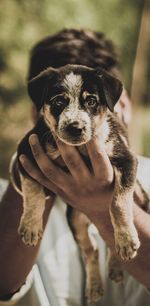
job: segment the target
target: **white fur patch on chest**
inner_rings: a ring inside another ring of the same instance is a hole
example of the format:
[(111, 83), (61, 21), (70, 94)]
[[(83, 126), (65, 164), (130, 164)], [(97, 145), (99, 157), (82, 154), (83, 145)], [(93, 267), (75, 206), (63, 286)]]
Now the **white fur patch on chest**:
[(107, 153), (109, 157), (113, 156), (113, 149), (114, 145), (113, 140), (109, 139), (109, 137), (110, 129), (109, 124), (107, 120), (104, 120), (102, 124), (98, 130), (98, 136), (101, 146), (104, 146)]
[(102, 145), (106, 145), (105, 144), (107, 141), (109, 136), (110, 128), (109, 130), (109, 125), (107, 121), (108, 120), (104, 120), (99, 126), (97, 124), (96, 133), (97, 137), (98, 135), (99, 140)]
[(106, 145), (106, 152), (110, 158), (111, 157), (113, 156), (113, 151), (114, 145), (113, 141), (108, 141), (110, 142), (106, 143), (105, 147)]
[(68, 74), (67, 74), (64, 79), (63, 81), (63, 85), (70, 93), (74, 93), (78, 96), (81, 90), (81, 87), (83, 83), (82, 77), (79, 75), (77, 75), (72, 72)]

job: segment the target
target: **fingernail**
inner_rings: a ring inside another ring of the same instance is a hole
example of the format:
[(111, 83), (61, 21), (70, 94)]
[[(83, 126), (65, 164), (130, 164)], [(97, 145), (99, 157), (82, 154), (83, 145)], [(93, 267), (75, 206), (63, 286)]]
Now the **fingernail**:
[(33, 134), (29, 136), (29, 142), (34, 145), (35, 144), (37, 143), (38, 139), (36, 134)]
[(19, 157), (20, 162), (22, 162), (22, 164), (25, 160), (25, 155), (21, 154)]

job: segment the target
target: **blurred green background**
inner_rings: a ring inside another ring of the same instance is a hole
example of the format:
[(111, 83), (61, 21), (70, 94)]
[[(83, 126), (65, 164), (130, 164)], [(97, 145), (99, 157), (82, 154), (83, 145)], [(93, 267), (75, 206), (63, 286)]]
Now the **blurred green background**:
[[(117, 44), (125, 85), (129, 92), (131, 91), (133, 68), (137, 50), (137, 46), (143, 13), (144, 0), (128, 0), (124, 1), (120, 0), (60, 0), (44, 0), (40, 1), (32, 0), (0, 0), (0, 68), (1, 72), (0, 83), (0, 176), (4, 177), (8, 177), (8, 167), (10, 156), (15, 152), (18, 141), (32, 125), (30, 114), (31, 102), (26, 91), (26, 77), (28, 68), (29, 52), (34, 44), (39, 40), (64, 28), (87, 28), (104, 32)], [(150, 109), (148, 89), (150, 70), (144, 70), (145, 83), (143, 91), (140, 97), (141, 100), (137, 107), (140, 112), (139, 120), (142, 133), (141, 142), (138, 152), (150, 157), (150, 137), (148, 129), (150, 114)], [(149, 7), (147, 7), (145, 12), (149, 12)]]

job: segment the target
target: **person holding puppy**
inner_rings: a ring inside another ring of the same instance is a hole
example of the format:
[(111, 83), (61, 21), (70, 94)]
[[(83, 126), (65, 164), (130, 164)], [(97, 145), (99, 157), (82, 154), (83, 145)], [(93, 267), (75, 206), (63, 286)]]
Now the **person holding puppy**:
[[(66, 221), (66, 203), (83, 212), (95, 224), (98, 231), (91, 225), (90, 234), (97, 240), (100, 250), (100, 266), (103, 267), (102, 275), (105, 293), (103, 298), (96, 305), (129, 305), (133, 304), (137, 306), (142, 304), (148, 305), (150, 298), (148, 291), (150, 284), (150, 265), (149, 261), (150, 239), (150, 216), (134, 203), (134, 221), (139, 234), (141, 245), (137, 257), (125, 265), (124, 282), (120, 284), (116, 284), (109, 280), (107, 273), (107, 249), (104, 241), (115, 253), (114, 242), (114, 236), (109, 214), (109, 207), (113, 198), (114, 184), (114, 175), (112, 166), (104, 149), (95, 138), (88, 143), (88, 152), (94, 172), (87, 175), (87, 169), (81, 157), (73, 146), (68, 146), (60, 141), (58, 143), (58, 148), (65, 163), (71, 171), (71, 181), (60, 169), (58, 165), (52, 168), (35, 135), (31, 135), (29, 139), (38, 167), (34, 167), (24, 156), (22, 160), (22, 165), (31, 176), (52, 192), (51, 198), (47, 200), (44, 216), (45, 233), (41, 243), (34, 247), (25, 246), (18, 235), (17, 230), (22, 212), (22, 199), (10, 183), (7, 187), (7, 191), (2, 191), (3, 196), (0, 208), (0, 293), (1, 305), (32, 305), (64, 305), (69, 306), (85, 304), (83, 293), (84, 283), (84, 273), (79, 251)], [(33, 50), (29, 74), (29, 79), (37, 74), (48, 66), (59, 67), (67, 64), (69, 59), (71, 64), (80, 64), (92, 67), (109, 65), (112, 72), (118, 69), (116, 56), (112, 45), (102, 34), (89, 31), (65, 30), (50, 38), (52, 46), (48, 48), (49, 42), (45, 40), (36, 46)], [(115, 108), (119, 116), (128, 124), (130, 113), (130, 101), (125, 91)], [(149, 159), (141, 158), (139, 162), (138, 175), (141, 179), (144, 187), (147, 191), (150, 186), (147, 173), (150, 168)], [(51, 54), (47, 64), (47, 54)], [(47, 177), (44, 173), (47, 168)], [(37, 265), (34, 264), (37, 256)]]

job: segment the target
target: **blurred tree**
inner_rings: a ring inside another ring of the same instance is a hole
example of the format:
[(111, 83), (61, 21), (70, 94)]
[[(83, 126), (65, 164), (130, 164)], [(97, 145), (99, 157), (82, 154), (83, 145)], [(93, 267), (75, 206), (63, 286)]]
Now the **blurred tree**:
[[(144, 117), (145, 121), (141, 119), (141, 108), (144, 101), (145, 106), (149, 104), (150, 106), (150, 94), (149, 90), (150, 86), (150, 60), (149, 62), (150, 56), (150, 0), (143, 0), (144, 6), (142, 16), (140, 29), (135, 62), (133, 71), (133, 75), (131, 95), (133, 106), (133, 113), (134, 117), (132, 121), (130, 134), (131, 136), (132, 145), (136, 152), (142, 152), (146, 155), (150, 153), (150, 131), (148, 121), (149, 123), (148, 117), (149, 113), (149, 109), (146, 109)], [(135, 137), (136, 134), (139, 137)]]
[(138, 42), (135, 61), (133, 77), (132, 84), (132, 100), (135, 105), (140, 104), (144, 101), (147, 105), (150, 101), (150, 93), (148, 89), (150, 84), (150, 60), (149, 62), (150, 56), (150, 1), (148, 0), (144, 0), (144, 6), (141, 23)]
[(1, 101), (8, 104), (19, 98), (24, 97), (25, 93), (24, 85), (28, 64), (28, 53), (35, 42), (47, 35), (49, 35), (65, 27), (72, 27), (79, 28), (84, 27), (105, 32), (107, 36), (113, 39), (119, 47), (121, 56), (121, 62), (126, 85), (129, 90), (130, 88), (133, 62), (135, 53), (138, 32), (143, 0), (132, 1), (128, 0), (123, 2), (119, 0), (109, 0), (105, 1), (99, 0), (71, 0), (65, 0), (61, 1), (57, 0), (46, 0), (40, 1), (32, 0), (28, 1), (24, 0), (0, 0), (0, 39), (1, 43), (0, 54), (1, 83), (0, 85)]

